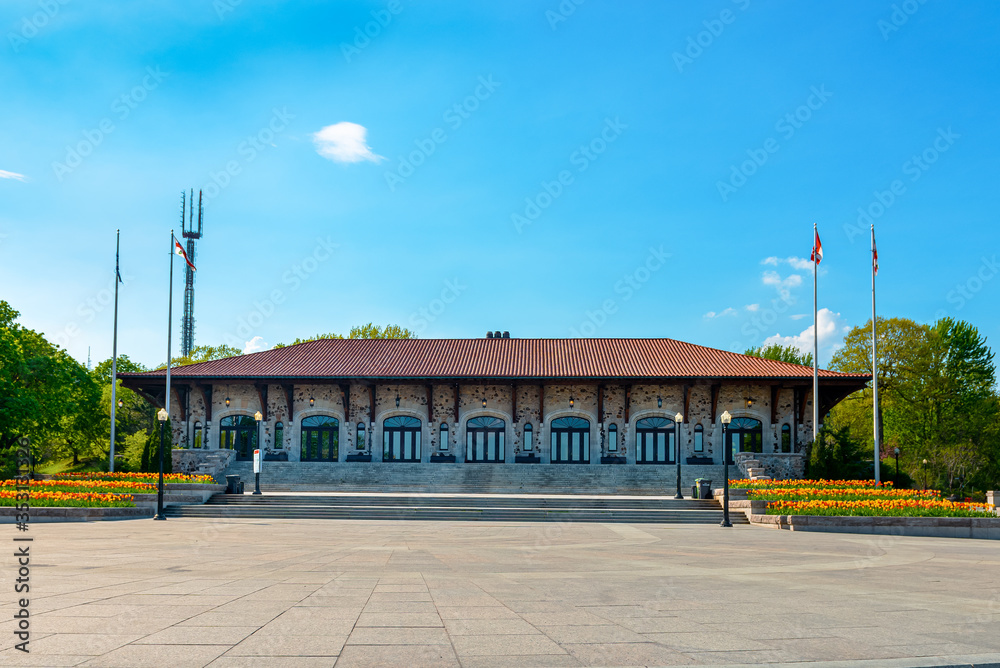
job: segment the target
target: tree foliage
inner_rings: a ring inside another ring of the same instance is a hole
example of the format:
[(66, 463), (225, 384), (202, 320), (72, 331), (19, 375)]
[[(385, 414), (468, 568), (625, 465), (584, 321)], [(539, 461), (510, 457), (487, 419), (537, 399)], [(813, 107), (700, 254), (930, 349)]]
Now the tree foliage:
[(333, 332), (315, 335), (307, 338), (297, 338), (290, 344), (276, 344), (273, 348), (281, 348), (287, 345), (294, 345), (311, 341), (326, 339), (405, 339), (416, 338), (416, 334), (412, 331), (399, 325), (389, 324), (383, 327), (372, 323), (368, 323), (364, 325), (352, 327), (347, 336)]
[(784, 346), (774, 343), (766, 346), (760, 346), (746, 350), (744, 354), (749, 356), (797, 364), (805, 366), (813, 366), (813, 357), (812, 353), (802, 353), (799, 349), (792, 345)]

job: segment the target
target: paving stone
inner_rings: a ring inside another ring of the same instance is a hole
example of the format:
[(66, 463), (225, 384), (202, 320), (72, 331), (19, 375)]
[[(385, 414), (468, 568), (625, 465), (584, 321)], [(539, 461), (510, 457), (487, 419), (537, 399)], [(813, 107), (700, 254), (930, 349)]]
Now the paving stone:
[(175, 668), (201, 668), (210, 663), (229, 648), (225, 645), (138, 645), (132, 644), (117, 649), (90, 660), (80, 665), (90, 668), (161, 668), (165, 665)]
[(346, 645), (432, 645), (436, 644), (447, 645), (451, 644), (448, 634), (441, 628), (413, 627), (367, 627), (354, 629), (347, 641)]
[(254, 656), (337, 656), (344, 645), (347, 638), (346, 634), (339, 636), (324, 636), (308, 635), (284, 636), (258, 635), (256, 634), (245, 639), (227, 652), (227, 656), (249, 655)]
[(385, 668), (389, 666), (404, 666), (415, 668), (460, 668), (461, 664), (450, 646), (442, 645), (414, 645), (408, 646), (386, 645), (347, 645), (336, 662), (336, 668)]
[(361, 627), (443, 627), (443, 622), (436, 613), (362, 613), (357, 622), (356, 626)]
[(565, 653), (559, 645), (546, 636), (541, 634), (533, 635), (497, 635), (455, 636), (451, 638), (456, 653), (460, 656), (511, 655), (558, 654)]

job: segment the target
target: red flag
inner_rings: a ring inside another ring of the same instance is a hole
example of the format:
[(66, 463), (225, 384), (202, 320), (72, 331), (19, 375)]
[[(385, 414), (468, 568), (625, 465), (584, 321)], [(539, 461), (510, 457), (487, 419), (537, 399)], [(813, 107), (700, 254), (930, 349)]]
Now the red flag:
[(174, 237), (175, 247), (175, 253), (183, 258), (189, 267), (194, 271), (197, 269), (189, 259), (186, 253), (181, 245), (178, 240)]
[(812, 250), (811, 261), (818, 264), (822, 261), (823, 255), (822, 245), (817, 230), (815, 233), (815, 239), (814, 246)]
[(879, 267), (878, 262), (878, 258), (877, 247), (875, 243), (874, 233), (872, 238), (873, 258), (873, 267), (874, 275), (877, 276)]

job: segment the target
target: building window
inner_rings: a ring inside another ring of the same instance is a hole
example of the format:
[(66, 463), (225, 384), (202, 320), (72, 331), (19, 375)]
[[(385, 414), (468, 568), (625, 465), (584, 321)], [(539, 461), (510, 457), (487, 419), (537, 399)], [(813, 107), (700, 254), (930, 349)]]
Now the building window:
[(533, 429), (531, 423), (526, 423), (523, 429), (523, 438), (522, 451), (527, 453), (534, 451), (533, 434)]
[(442, 423), (439, 428), (440, 440), (440, 450), (445, 451), (449, 450), (450, 443), (449, 442), (449, 436), (448, 427), (447, 423)]
[(365, 437), (365, 427), (364, 423), (360, 422), (357, 424), (356, 435), (356, 450), (364, 450), (366, 446)]
[(704, 452), (704, 432), (702, 424), (695, 425), (694, 434), (694, 452), (699, 453)]
[(202, 429), (202, 425), (200, 421), (196, 421), (194, 425), (193, 442), (193, 447), (198, 449), (202, 448), (203, 433)]
[(274, 449), (284, 449), (283, 423), (279, 421), (275, 423), (275, 428)]
[(607, 446), (607, 452), (618, 452), (618, 444), (617, 427), (615, 423), (608, 426), (607, 439), (608, 437)]
[(484, 416), (468, 420), (466, 429), (467, 441), (466, 462), (478, 462), (503, 463), (505, 456), (505, 422), (495, 417)]
[(311, 416), (301, 420), (301, 444), (300, 461), (337, 461), (339, 452), (339, 423), (337, 419), (329, 416)]
[(781, 453), (792, 453), (792, 446), (791, 429), (790, 425), (786, 424), (782, 426), (781, 435)]
[(408, 462), (420, 462), (421, 420), (407, 416), (397, 416), (386, 419), (383, 424), (383, 461)]
[(675, 463), (675, 423), (673, 419), (658, 417), (639, 419), (636, 423), (636, 463), (641, 464), (670, 464)]
[(258, 427), (254, 417), (248, 415), (226, 416), (220, 420), (220, 448), (235, 450), (237, 460), (246, 461), (252, 460), (254, 450), (258, 448)]
[(589, 445), (590, 427), (589, 421), (576, 417), (558, 418), (552, 421), (550, 430), (551, 438), (551, 463), (571, 463), (582, 464), (589, 463), (590, 457), (590, 449)]
[(727, 456), (730, 464), (734, 463), (736, 453), (740, 452), (763, 453), (763, 440), (762, 423), (758, 420), (750, 418), (739, 417), (733, 418), (726, 437), (729, 441), (729, 445), (726, 449)]

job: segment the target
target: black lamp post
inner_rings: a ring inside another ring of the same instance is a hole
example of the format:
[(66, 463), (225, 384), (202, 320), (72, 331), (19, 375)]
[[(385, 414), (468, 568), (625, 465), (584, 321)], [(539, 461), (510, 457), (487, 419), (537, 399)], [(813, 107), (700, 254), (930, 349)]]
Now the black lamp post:
[[(257, 426), (257, 448), (259, 461), (258, 464), (258, 468), (262, 467), (263, 455), (260, 451), (261, 447), (260, 431), (260, 427), (263, 417), (260, 411), (257, 411), (254, 416)], [(261, 495), (260, 486), (260, 473), (258, 469), (255, 474), (255, 487), (253, 495)]]
[(681, 458), (679, 432), (681, 422), (683, 421), (683, 416), (680, 412), (675, 415), (675, 447), (676, 469), (676, 490), (675, 499), (683, 499), (681, 484)]
[(729, 450), (726, 439), (728, 426), (732, 418), (728, 411), (724, 411), (720, 418), (722, 425), (723, 444), (722, 444), (724, 464), (724, 478), (723, 509), (724, 515), (720, 526), (725, 527), (732, 527), (729, 516)]
[(894, 482), (897, 486), (899, 483), (899, 459), (900, 449), (897, 447), (895, 447), (893, 453), (894, 451), (895, 465), (895, 477)]
[(164, 507), (164, 429), (168, 416), (167, 411), (162, 408), (157, 412), (157, 416), (160, 426), (159, 451), (159, 476), (157, 498), (157, 512), (153, 519), (156, 520), (165, 520)]

